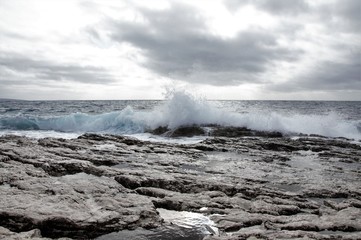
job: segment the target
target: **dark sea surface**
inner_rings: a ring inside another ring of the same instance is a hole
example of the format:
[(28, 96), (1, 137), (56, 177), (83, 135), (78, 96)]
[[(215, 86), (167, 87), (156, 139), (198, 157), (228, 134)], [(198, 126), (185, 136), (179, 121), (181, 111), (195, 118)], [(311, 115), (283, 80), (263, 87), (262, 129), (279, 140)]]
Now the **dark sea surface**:
[(176, 92), (167, 100), (162, 101), (146, 100), (93, 101), (32, 101), (0, 100), (0, 134), (16, 134), (43, 137), (51, 136), (58, 137), (74, 137), (86, 132), (136, 135), (140, 136), (148, 130), (161, 126), (166, 126), (170, 128), (176, 128), (183, 125), (200, 125), (215, 124), (227, 126), (235, 126), (246, 127), (254, 130), (279, 131), (288, 134), (315, 134), (332, 137), (341, 137), (352, 138), (357, 140), (361, 139), (361, 102), (327, 101), (206, 101), (183, 92)]

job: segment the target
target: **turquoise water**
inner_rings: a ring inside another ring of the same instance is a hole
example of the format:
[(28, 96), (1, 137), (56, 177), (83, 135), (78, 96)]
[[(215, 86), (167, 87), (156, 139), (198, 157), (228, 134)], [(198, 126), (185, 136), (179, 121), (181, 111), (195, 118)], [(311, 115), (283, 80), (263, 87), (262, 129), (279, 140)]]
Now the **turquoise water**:
[(201, 125), (214, 124), (228, 126), (246, 127), (254, 130), (271, 131), (278, 131), (289, 134), (315, 134), (333, 137), (343, 137), (361, 140), (361, 102), (313, 101), (206, 101), (183, 92), (179, 92), (172, 95), (168, 100), (160, 101), (135, 100), (101, 101), (32, 101), (0, 100), (0, 130), (1, 134), (10, 133), (20, 133), (24, 132), (47, 136), (62, 134), (81, 134), (87, 132), (122, 134), (140, 134), (160, 126), (166, 126), (170, 128), (176, 128), (183, 125)]

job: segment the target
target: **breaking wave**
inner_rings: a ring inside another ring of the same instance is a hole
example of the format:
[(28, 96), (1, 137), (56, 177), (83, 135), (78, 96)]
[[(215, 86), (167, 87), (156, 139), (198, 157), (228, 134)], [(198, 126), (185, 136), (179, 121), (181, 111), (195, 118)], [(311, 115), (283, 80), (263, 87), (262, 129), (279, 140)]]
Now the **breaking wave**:
[(225, 126), (246, 127), (253, 130), (268, 131), (279, 131), (286, 134), (293, 133), (315, 134), (332, 137), (344, 137), (357, 139), (361, 139), (361, 121), (343, 119), (343, 118), (335, 113), (324, 115), (307, 115), (295, 114), (289, 115), (277, 113), (266, 113), (254, 112), (240, 113), (229, 111), (215, 107), (211, 103), (181, 91), (182, 92), (173, 92), (167, 101), (162, 105), (151, 110), (145, 111), (135, 110), (129, 106), (120, 111), (105, 113), (96, 115), (81, 113), (74, 113), (69, 115), (52, 117), (26, 117), (22, 116), (10, 117), (2, 117), (0, 120), (0, 129), (23, 130), (49, 130), (63, 132), (75, 132), (79, 133), (88, 132), (92, 132), (122, 134), (130, 134), (141, 133), (161, 126), (165, 126), (171, 129), (187, 125), (218, 125)]

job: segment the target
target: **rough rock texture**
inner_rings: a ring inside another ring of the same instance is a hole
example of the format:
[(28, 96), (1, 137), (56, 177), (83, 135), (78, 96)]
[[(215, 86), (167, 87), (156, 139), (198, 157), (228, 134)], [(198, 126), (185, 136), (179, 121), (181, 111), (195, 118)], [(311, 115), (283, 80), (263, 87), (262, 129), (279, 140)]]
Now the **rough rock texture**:
[(213, 137), (196, 144), (178, 144), (147, 142), (128, 137), (105, 135), (86, 134), (76, 139), (69, 140), (48, 138), (39, 140), (13, 136), (0, 137), (0, 239), (92, 238), (113, 232), (143, 228), (148, 229), (158, 228), (163, 222), (156, 209), (161, 208), (170, 210), (200, 212), (210, 216), (220, 231), (219, 236), (208, 235), (207, 239), (361, 239), (361, 145), (345, 139), (332, 139), (317, 137), (302, 137), (295, 139), (275, 136), (239, 137)]

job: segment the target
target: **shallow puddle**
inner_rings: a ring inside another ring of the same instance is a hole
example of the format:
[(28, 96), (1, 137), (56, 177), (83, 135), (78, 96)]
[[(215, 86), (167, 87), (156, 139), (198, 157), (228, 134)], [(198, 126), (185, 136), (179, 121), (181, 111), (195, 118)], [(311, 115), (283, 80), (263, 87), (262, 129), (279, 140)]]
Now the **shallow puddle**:
[(152, 229), (150, 230), (139, 228), (131, 231), (127, 230), (116, 232), (101, 236), (96, 240), (118, 240), (122, 239), (143, 240), (199, 240), (203, 239), (206, 235), (218, 235), (218, 230), (210, 219), (202, 214), (198, 213), (182, 211), (176, 211), (159, 208), (157, 210), (162, 218), (164, 219), (164, 225), (156, 229)]
[(218, 234), (218, 230), (215, 226), (214, 222), (208, 217), (202, 214), (198, 213), (183, 211), (178, 211), (168, 210), (160, 208), (157, 209), (157, 210), (166, 223), (175, 224), (175, 225), (189, 229), (197, 229), (201, 231), (203, 233), (207, 235), (208, 234)]

